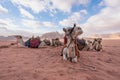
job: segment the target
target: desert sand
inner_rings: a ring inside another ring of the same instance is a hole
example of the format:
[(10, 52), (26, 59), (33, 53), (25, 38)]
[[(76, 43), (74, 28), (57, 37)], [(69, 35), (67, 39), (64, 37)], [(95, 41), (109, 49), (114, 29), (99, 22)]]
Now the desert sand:
[[(103, 50), (102, 52), (90, 51), (81, 51), (80, 54), (81, 55), (78, 62), (76, 63), (72, 63), (68, 61), (63, 61), (61, 56), (60, 55), (60, 51), (61, 53), (62, 46), (58, 47), (49, 47), (36, 49), (28, 48), (17, 48), (16, 45), (9, 47), (4, 48), (0, 48), (0, 80), (120, 80), (120, 40), (103, 40), (102, 45), (103, 43)], [(0, 41), (0, 46), (4, 45), (8, 45), (12, 42), (8, 41)]]

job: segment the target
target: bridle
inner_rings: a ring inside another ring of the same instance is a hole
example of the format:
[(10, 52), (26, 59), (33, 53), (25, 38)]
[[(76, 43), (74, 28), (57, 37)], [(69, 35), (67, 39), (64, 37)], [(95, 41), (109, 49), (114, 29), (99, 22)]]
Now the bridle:
[(69, 34), (69, 35), (71, 38), (70, 42), (67, 47), (68, 48), (74, 39), (73, 38), (71, 35), (73, 31), (76, 26), (75, 24), (74, 26), (71, 30)]

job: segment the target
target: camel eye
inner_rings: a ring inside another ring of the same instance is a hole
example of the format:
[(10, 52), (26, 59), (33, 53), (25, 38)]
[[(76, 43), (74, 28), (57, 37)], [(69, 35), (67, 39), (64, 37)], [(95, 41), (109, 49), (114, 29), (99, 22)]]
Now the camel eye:
[(63, 31), (66, 32), (66, 30), (67, 29), (63, 28)]

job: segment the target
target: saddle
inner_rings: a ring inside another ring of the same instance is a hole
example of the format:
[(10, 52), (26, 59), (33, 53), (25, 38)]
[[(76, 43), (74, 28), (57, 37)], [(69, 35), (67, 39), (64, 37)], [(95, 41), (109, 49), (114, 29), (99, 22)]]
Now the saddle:
[(40, 40), (36, 38), (35, 38), (31, 40), (30, 41), (30, 47), (33, 48), (38, 48), (40, 43)]
[(30, 46), (30, 39), (25, 42), (25, 46), (31, 47)]
[(81, 39), (77, 38), (77, 45), (79, 50), (82, 50), (86, 45), (86, 43), (84, 39)]

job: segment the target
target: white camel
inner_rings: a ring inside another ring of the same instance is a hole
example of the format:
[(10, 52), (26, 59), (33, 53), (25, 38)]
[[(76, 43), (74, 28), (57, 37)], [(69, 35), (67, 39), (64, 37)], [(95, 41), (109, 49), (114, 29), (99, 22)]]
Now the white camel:
[(25, 44), (21, 35), (17, 35), (14, 37), (18, 40), (16, 41), (17, 47), (25, 47)]

